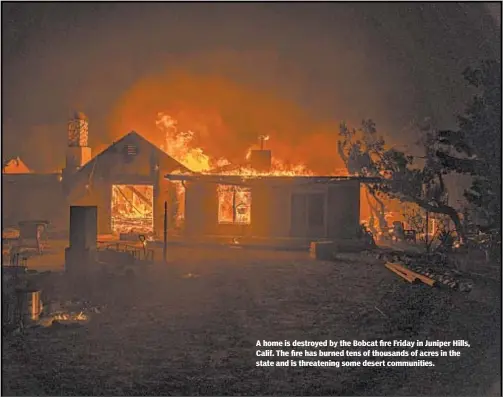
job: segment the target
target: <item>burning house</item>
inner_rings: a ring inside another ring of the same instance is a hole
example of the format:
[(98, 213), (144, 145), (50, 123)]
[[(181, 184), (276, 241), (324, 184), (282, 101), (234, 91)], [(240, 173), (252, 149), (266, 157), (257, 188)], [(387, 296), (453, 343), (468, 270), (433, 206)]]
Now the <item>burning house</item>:
[(318, 239), (352, 238), (358, 234), (360, 225), (360, 179), (346, 176), (314, 176), (301, 165), (287, 166), (273, 157), (271, 151), (264, 148), (268, 136), (261, 136), (259, 148), (249, 150), (245, 165), (233, 165), (223, 159), (213, 162), (199, 149), (190, 147), (191, 133), (179, 133), (174, 120), (165, 115), (160, 119), (166, 127), (166, 145), (161, 149), (136, 132), (130, 132), (93, 157), (88, 142), (89, 127), (87, 117), (77, 112), (69, 122), (65, 169), (55, 174), (15, 173), (3, 175), (4, 200), (3, 205), (4, 218), (13, 223), (30, 219), (48, 220), (55, 229), (67, 231), (68, 226), (69, 206), (96, 206), (98, 213), (98, 234), (118, 234), (134, 232), (162, 238), (164, 222), (164, 202), (168, 204), (168, 232), (184, 236), (244, 236), (275, 239), (281, 238)]
[(360, 178), (341, 176), (324, 176), (320, 177), (272, 170), (271, 152), (264, 149), (262, 140), (260, 150), (252, 150), (249, 157), (250, 162), (246, 169), (223, 169), (205, 173), (179, 173), (166, 175), (166, 179), (184, 186), (184, 233), (189, 236), (238, 236), (276, 239), (293, 238), (312, 240), (329, 238), (334, 239), (354, 238), (358, 235), (360, 226)]
[(65, 167), (61, 173), (41, 174), (30, 172), (3, 173), (2, 183), (4, 195), (3, 206), (3, 217), (6, 223), (14, 225), (21, 221), (37, 219), (49, 221), (54, 229), (67, 231), (68, 225), (69, 205), (95, 205), (98, 209), (98, 230), (100, 234), (136, 232), (151, 235), (161, 235), (163, 227), (163, 204), (167, 197), (167, 183), (162, 176), (165, 172), (188, 171), (188, 169), (136, 132), (131, 132), (115, 142), (93, 158), (88, 143), (88, 121), (86, 116), (77, 112), (68, 124), (68, 140)]
[(312, 239), (335, 238), (353, 238), (357, 236), (360, 223), (360, 181), (347, 177), (309, 177), (295, 176), (289, 177), (269, 176), (244, 178), (240, 176), (222, 175), (176, 175), (167, 175), (167, 179), (174, 181), (183, 181), (185, 188), (185, 234), (193, 236), (216, 235), (261, 237), (266, 238), (301, 238)]

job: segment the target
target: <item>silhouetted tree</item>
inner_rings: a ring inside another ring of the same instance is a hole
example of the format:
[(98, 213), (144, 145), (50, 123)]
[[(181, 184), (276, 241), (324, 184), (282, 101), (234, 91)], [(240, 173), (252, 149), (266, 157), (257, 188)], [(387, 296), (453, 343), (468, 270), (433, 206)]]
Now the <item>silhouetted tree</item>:
[(474, 221), (480, 229), (487, 231), (493, 230), (501, 237), (501, 89), (501, 63), (497, 61), (485, 61), (477, 69), (467, 68), (463, 74), (467, 82), (478, 91), (469, 104), (464, 114), (458, 118), (458, 129), (440, 131), (437, 136), (437, 149), (435, 153), (444, 169), (450, 172), (468, 174), (473, 177), (471, 187), (465, 192), (465, 196), (470, 204)]
[(383, 203), (381, 199), (387, 197), (397, 199), (403, 202), (411, 202), (416, 204), (427, 211), (448, 216), (452, 221), (460, 238), (464, 241), (465, 235), (458, 211), (447, 204), (447, 192), (444, 177), (446, 172), (436, 154), (433, 144), (436, 140), (436, 135), (429, 126), (422, 126), (423, 137), (422, 141), (425, 151), (422, 164), (418, 164), (417, 159), (395, 148), (387, 148), (383, 137), (378, 135), (375, 123), (371, 120), (363, 120), (360, 129), (349, 129), (344, 122), (340, 125), (338, 150), (341, 157), (345, 163), (349, 173), (356, 175), (368, 177), (378, 177), (382, 178), (382, 183), (367, 184), (370, 194)]
[[(372, 157), (384, 150), (384, 140), (376, 138), (375, 124), (370, 120), (363, 120), (361, 130), (350, 129), (342, 122), (339, 133), (341, 139), (338, 142), (338, 149), (339, 155), (345, 164), (347, 169), (350, 174), (371, 177), (380, 174), (377, 166), (373, 161)], [(373, 222), (377, 217), (377, 224), (378, 228), (381, 233), (386, 233), (389, 227), (385, 218), (386, 208), (382, 199), (379, 195), (379, 191), (374, 184), (365, 184), (367, 200), (370, 208)], [(376, 204), (373, 206), (370, 196)]]

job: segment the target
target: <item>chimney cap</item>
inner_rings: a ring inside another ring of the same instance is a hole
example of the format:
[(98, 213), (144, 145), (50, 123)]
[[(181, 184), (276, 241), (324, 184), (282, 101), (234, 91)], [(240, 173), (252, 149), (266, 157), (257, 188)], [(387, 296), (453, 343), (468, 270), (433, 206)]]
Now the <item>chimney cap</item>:
[(84, 113), (79, 111), (75, 111), (73, 117), (74, 120), (83, 120), (87, 121), (88, 119), (88, 118)]

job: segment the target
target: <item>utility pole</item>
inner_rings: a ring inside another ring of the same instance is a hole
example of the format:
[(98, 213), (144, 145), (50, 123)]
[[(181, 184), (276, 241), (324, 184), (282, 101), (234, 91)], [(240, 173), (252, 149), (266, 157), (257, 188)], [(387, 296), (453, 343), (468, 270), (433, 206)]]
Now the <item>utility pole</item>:
[(163, 233), (163, 240), (164, 238), (163, 245), (163, 259), (164, 263), (167, 263), (167, 237), (168, 221), (167, 202), (166, 200), (164, 203), (164, 214)]

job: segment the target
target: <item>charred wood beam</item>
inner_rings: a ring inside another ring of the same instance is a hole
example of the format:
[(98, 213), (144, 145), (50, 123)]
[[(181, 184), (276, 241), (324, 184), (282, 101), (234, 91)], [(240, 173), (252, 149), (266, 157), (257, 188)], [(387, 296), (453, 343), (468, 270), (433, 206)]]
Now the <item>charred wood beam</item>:
[(149, 199), (139, 191), (132, 185), (126, 185), (126, 187), (139, 197), (143, 202), (149, 206), (152, 206), (152, 201), (153, 200)]
[(129, 200), (122, 190), (116, 186), (114, 186), (114, 190), (115, 188), (117, 192), (118, 191), (125, 201), (129, 203), (135, 211), (136, 211), (140, 214), (143, 214), (143, 212), (138, 209), (134, 206), (133, 202)]

